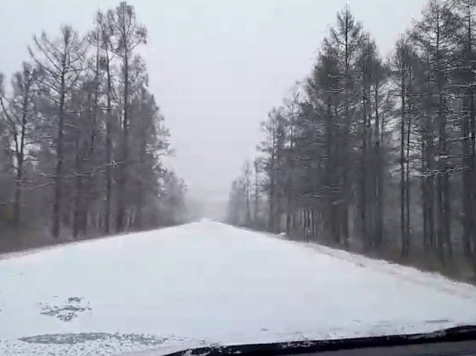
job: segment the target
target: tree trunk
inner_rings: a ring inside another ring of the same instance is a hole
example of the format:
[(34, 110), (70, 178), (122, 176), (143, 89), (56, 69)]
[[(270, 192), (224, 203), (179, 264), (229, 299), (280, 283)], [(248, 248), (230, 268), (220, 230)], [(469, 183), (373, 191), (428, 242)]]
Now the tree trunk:
[(63, 63), (61, 76), (60, 97), (58, 115), (58, 127), (57, 146), (56, 153), (57, 159), (55, 173), (55, 185), (52, 228), (52, 234), (54, 238), (58, 239), (59, 237), (61, 226), (61, 209), (63, 177), (63, 138), (64, 134), (63, 130), (64, 122), (64, 110), (66, 93), (65, 80), (66, 52), (63, 56)]
[(28, 103), (30, 92), (30, 83), (29, 81), (25, 88), (23, 101), (22, 106), (22, 116), (21, 123), (20, 142), (17, 154), (17, 169), (14, 200), (14, 225), (17, 232), (20, 230), (21, 224), (21, 210), (22, 190), (24, 170), (25, 150), (26, 127), (27, 121), (27, 117)]
[(375, 157), (376, 164), (375, 187), (375, 193), (377, 201), (376, 207), (377, 207), (375, 214), (376, 221), (375, 222), (374, 245), (377, 250), (381, 249), (383, 241), (383, 218), (384, 214), (383, 209), (384, 209), (383, 198), (383, 162), (381, 148), (381, 143), (380, 139), (381, 135), (381, 131), (383, 131), (383, 124), (380, 123), (379, 102), (379, 87), (377, 83), (375, 86)]
[(254, 219), (253, 217), (255, 227), (259, 226), (258, 225), (259, 207), (259, 165), (258, 161), (255, 161), (254, 164), (255, 177), (254, 188)]
[[(408, 257), (407, 244), (407, 239), (405, 225), (406, 227), (406, 214), (405, 210), (406, 198), (406, 185), (405, 178), (406, 180), (405, 167), (405, 145), (406, 141), (405, 137), (406, 119), (406, 92), (405, 73), (405, 69), (403, 69), (404, 63), (402, 63), (401, 84), (401, 91), (400, 95), (401, 103), (401, 113), (400, 136), (400, 224), (401, 246), (401, 258), (404, 259)], [(402, 62), (406, 59), (402, 58)]]
[[(144, 195), (144, 182), (140, 174), (138, 180), (137, 193), (137, 197), (136, 220), (136, 226), (137, 230), (143, 229), (144, 222), (143, 219)], [(139, 159), (139, 170), (145, 168), (147, 149), (147, 138), (146, 134), (147, 128), (141, 123), (141, 135)], [(142, 104), (144, 100), (143, 93), (142, 91), (141, 106), (140, 111), (142, 114), (143, 110)]]
[(105, 201), (104, 232), (109, 235), (111, 228), (110, 229), (111, 218), (112, 196), (112, 163), (113, 165), (112, 158), (112, 81), (109, 55), (106, 48), (106, 65), (107, 87), (107, 94), (106, 121), (106, 147), (105, 151), (106, 155), (106, 196)]
[(476, 209), (476, 145), (476, 114), (474, 92), (473, 87), (471, 91), (470, 102), (470, 120), (471, 142), (471, 149), (470, 168), (471, 188), (469, 192), (470, 200), (470, 206), (469, 217), (471, 221), (471, 225), (473, 256), (473, 266), (476, 273), (476, 227), (474, 219), (474, 213)]
[(367, 228), (367, 163), (368, 165), (367, 158), (367, 113), (366, 92), (366, 88), (363, 91), (362, 103), (363, 115), (363, 126), (362, 143), (361, 162), (360, 193), (361, 203), (360, 210), (361, 238), (364, 243), (364, 249), (367, 250), (370, 248), (369, 238)]
[(117, 232), (123, 232), (126, 224), (126, 210), (125, 201), (128, 170), (129, 148), (129, 119), (128, 115), (129, 91), (129, 61), (128, 56), (129, 54), (126, 48), (124, 52), (123, 68), (124, 74), (124, 82), (123, 105), (123, 113), (122, 152), (121, 162), (119, 168), (118, 193), (117, 195), (118, 199), (117, 205), (116, 226)]
[(78, 239), (80, 231), (80, 223), (82, 206), (83, 196), (83, 183), (81, 157), (81, 140), (80, 136), (81, 134), (78, 129), (75, 145), (75, 151), (76, 149), (75, 158), (75, 197), (74, 202), (73, 225), (73, 237)]
[(268, 219), (269, 217), (268, 226), (268, 230), (271, 232), (275, 232), (275, 211), (274, 194), (273, 189), (270, 190), (269, 205), (269, 214)]
[(462, 239), (464, 254), (465, 258), (469, 261), (472, 261), (473, 255), (472, 240), (474, 231), (473, 214), (472, 189), (473, 189), (472, 180), (471, 162), (472, 158), (470, 154), (471, 145), (470, 136), (470, 118), (471, 116), (468, 103), (469, 100), (473, 100), (471, 96), (467, 96), (464, 100), (464, 115), (462, 121), (462, 141), (463, 163), (464, 169), (462, 178), (463, 188), (462, 192), (463, 210), (463, 230)]
[(345, 68), (344, 78), (345, 91), (344, 95), (345, 115), (343, 145), (343, 154), (341, 158), (343, 161), (342, 174), (343, 176), (342, 199), (340, 203), (340, 230), (342, 233), (343, 242), (345, 247), (348, 247), (349, 243), (349, 205), (351, 189), (350, 185), (349, 172), (350, 167), (348, 159), (349, 152), (350, 128), (350, 87), (350, 45), (349, 41), (350, 31), (347, 14), (346, 13), (345, 36), (345, 59), (344, 57)]

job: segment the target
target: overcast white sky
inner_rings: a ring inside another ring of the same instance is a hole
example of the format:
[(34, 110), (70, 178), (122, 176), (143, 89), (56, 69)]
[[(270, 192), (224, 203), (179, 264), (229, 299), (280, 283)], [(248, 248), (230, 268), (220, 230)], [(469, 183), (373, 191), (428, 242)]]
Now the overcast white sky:
[[(219, 216), (226, 201), (231, 181), (237, 176), (244, 161), (254, 156), (256, 144), (261, 140), (259, 125), (272, 107), (278, 105), (296, 81), (305, 77), (310, 71), (321, 41), (335, 20), (336, 13), (348, 2), (355, 15), (373, 35), (385, 55), (390, 52), (398, 36), (411, 24), (412, 17), (418, 17), (426, 0), (164, 0), (129, 0), (135, 6), (139, 19), (149, 30), (148, 44), (143, 53), (148, 64), (151, 88), (157, 99), (172, 135), (172, 144), (176, 151), (176, 157), (172, 159), (172, 165), (188, 184), (191, 195), (202, 200), (209, 212)], [(31, 41), (32, 36), (44, 30), (51, 34), (57, 34), (60, 24), (69, 23), (84, 34), (91, 26), (97, 8), (105, 9), (116, 6), (118, 0), (0, 0), (0, 70), (8, 75), (19, 69), (22, 60), (29, 59), (26, 47)]]

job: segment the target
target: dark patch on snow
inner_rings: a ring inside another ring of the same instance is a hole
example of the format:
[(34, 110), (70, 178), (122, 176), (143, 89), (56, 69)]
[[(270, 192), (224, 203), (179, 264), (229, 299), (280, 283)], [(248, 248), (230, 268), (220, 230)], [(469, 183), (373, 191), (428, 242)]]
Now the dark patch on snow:
[(74, 297), (70, 297), (69, 299), (68, 297), (68, 302), (71, 303), (79, 303), (85, 298)]
[(64, 322), (68, 322), (79, 316), (79, 314), (92, 310), (88, 304), (90, 303), (82, 304), (83, 298), (75, 297), (70, 297), (64, 305), (60, 306), (56, 306), (44, 305), (40, 303), (42, 315), (52, 316)]
[(27, 343), (38, 344), (47, 344), (70, 345), (95, 341), (113, 341), (128, 342), (145, 346), (157, 346), (162, 344), (168, 339), (164, 338), (158, 338), (150, 335), (134, 334), (126, 334), (92, 333), (68, 333), (66, 334), (49, 334), (20, 338), (19, 340)]

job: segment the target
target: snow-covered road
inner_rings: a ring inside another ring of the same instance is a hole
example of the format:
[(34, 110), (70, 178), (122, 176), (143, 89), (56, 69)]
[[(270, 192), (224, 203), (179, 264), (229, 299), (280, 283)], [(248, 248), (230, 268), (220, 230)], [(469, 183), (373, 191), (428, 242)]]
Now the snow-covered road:
[(476, 323), (476, 288), (447, 280), (441, 277), (319, 246), (293, 242), (208, 221), (204, 221), (180, 227), (108, 238), (49, 249), (24, 255), (11, 255), (0, 261), (0, 355), (40, 354), (59, 355), (108, 355), (153, 348), (166, 352), (186, 347), (212, 344), (247, 343), (332, 338), (432, 331), (460, 324)]

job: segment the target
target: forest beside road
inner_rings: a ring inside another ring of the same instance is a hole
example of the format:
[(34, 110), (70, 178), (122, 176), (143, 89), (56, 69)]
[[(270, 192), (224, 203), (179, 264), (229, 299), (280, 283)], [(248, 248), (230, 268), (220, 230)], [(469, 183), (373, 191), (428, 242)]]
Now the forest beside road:
[(258, 146), (256, 156), (245, 163), (241, 174), (231, 186), (227, 222), (276, 233), (284, 232), (299, 239), (313, 241), (447, 274), (460, 279), (476, 281), (476, 32), (476, 2), (469, 0), (429, 0), (421, 14), (407, 31), (402, 34), (391, 52), (384, 57), (373, 36), (354, 16), (348, 5), (337, 14), (337, 19), (321, 43), (316, 60), (307, 77), (296, 84), (292, 94), (284, 99), (282, 104), (272, 109), (262, 124), (264, 139)]

